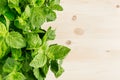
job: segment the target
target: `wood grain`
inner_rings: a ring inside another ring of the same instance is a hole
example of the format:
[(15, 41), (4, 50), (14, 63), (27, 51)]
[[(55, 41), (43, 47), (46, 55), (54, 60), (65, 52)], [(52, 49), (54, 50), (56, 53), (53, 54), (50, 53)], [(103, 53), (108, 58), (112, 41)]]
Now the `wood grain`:
[[(47, 28), (49, 26), (53, 26), (56, 30), (57, 37), (54, 43), (57, 43), (65, 45), (71, 48), (72, 49), (70, 53), (65, 60), (63, 67), (65, 67), (65, 71), (63, 75), (59, 78), (57, 80), (120, 80), (120, 0), (62, 0), (62, 4), (64, 8), (64, 12), (58, 12), (58, 19), (54, 22), (50, 23), (46, 23), (43, 27)], [(51, 73), (49, 73), (47, 80), (56, 80)]]

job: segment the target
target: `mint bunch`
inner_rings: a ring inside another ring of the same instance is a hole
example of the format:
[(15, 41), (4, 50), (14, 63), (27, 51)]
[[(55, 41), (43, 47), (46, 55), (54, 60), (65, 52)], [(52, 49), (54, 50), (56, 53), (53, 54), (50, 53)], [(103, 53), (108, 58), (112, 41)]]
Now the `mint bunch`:
[(55, 30), (54, 30), (50, 27), (46, 30), (42, 28), (42, 25), (46, 22), (54, 21), (56, 18), (56, 12), (54, 11), (62, 11), (63, 9), (60, 4), (60, 0), (0, 0), (0, 80), (45, 80), (47, 74), (49, 70), (50, 69), (54, 74), (56, 78), (60, 76), (64, 71), (64, 69), (62, 67), (62, 62), (65, 57), (66, 57), (70, 50), (68, 47), (62, 45), (54, 44), (48, 44), (49, 39), (50, 40), (54, 40), (55, 38)]

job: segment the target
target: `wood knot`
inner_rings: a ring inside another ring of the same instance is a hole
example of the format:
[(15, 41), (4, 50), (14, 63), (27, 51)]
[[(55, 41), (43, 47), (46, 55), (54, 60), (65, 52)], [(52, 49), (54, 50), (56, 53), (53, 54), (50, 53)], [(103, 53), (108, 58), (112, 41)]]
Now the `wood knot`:
[(79, 35), (83, 35), (84, 34), (84, 30), (80, 28), (75, 28), (74, 31), (75, 34)]
[(116, 8), (120, 8), (120, 5), (116, 5)]
[(66, 42), (67, 45), (70, 45), (71, 43), (70, 39), (69, 41), (68, 39)]
[(73, 21), (76, 21), (77, 20), (77, 16), (75, 14), (72, 18)]

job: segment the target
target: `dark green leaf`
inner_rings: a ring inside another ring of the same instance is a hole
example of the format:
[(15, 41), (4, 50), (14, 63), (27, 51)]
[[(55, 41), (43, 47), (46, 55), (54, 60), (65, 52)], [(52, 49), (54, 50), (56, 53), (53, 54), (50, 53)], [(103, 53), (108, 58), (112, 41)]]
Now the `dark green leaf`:
[(62, 75), (62, 74), (64, 71), (64, 70), (61, 66), (61, 64), (57, 64), (59, 63), (55, 60), (54, 60), (52, 61), (51, 62), (51, 69), (50, 67), (51, 70), (54, 74), (56, 78), (57, 78)]
[(48, 51), (48, 56), (49, 58), (54, 60), (57, 59), (64, 59), (68, 53), (69, 53), (70, 49), (64, 46), (60, 45), (54, 45), (50, 46), (50, 47)]
[(12, 54), (12, 56), (15, 60), (19, 60), (20, 56), (21, 58), (22, 53), (21, 49), (16, 49), (12, 48), (11, 50)]
[(7, 9), (7, 0), (0, 0), (0, 15), (5, 13)]
[(11, 21), (13, 21), (14, 20), (16, 15), (15, 14), (15, 13), (10, 10), (6, 11), (4, 15)]
[(43, 5), (45, 1), (46, 0), (36, 0), (35, 5), (35, 6), (39, 6), (39, 7)]
[(10, 32), (6, 39), (6, 40), (7, 43), (10, 47), (19, 49), (25, 47), (26, 46), (26, 42), (24, 38), (20, 33), (16, 32)]

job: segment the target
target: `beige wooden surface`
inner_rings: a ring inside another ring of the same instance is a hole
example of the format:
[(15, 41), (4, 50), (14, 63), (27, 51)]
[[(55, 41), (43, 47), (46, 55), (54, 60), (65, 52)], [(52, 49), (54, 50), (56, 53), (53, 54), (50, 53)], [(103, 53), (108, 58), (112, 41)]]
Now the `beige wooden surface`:
[(47, 80), (120, 80), (120, 0), (62, 0), (61, 3), (64, 7), (64, 11), (62, 12), (58, 12), (58, 19), (54, 22), (47, 24), (44, 25), (44, 27), (49, 25), (53, 26), (56, 30), (56, 32), (57, 36), (55, 41), (53, 42), (65, 45), (71, 48), (72, 49), (70, 53), (66, 59), (63, 65), (64, 69), (65, 67), (65, 71), (64, 73), (60, 78), (56, 79), (55, 79), (51, 73), (48, 74)]

